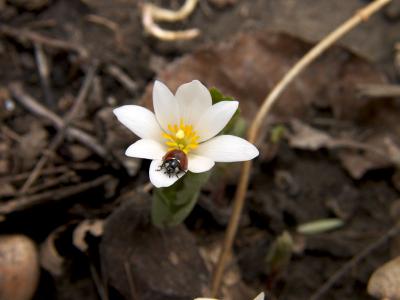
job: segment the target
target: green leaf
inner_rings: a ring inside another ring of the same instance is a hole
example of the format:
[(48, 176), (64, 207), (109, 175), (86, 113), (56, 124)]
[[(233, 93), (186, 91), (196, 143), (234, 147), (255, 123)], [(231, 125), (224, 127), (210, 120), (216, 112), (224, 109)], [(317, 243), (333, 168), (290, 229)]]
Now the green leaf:
[(343, 220), (342, 220), (338, 218), (329, 218), (325, 219), (321, 219), (306, 223), (302, 224), (297, 227), (297, 232), (302, 234), (309, 235), (322, 233), (327, 231), (334, 230), (343, 226), (344, 224)]
[(287, 130), (285, 126), (284, 125), (278, 124), (273, 127), (271, 131), (270, 139), (273, 144), (277, 144), (281, 141), (285, 134)]
[(153, 224), (159, 227), (174, 226), (183, 222), (185, 218), (189, 215), (196, 203), (202, 186), (206, 183), (209, 178), (211, 171), (207, 172), (201, 173), (193, 173), (189, 172), (181, 179), (171, 186), (166, 188), (156, 188), (153, 193), (152, 212), (152, 220)]
[(221, 93), (217, 88), (213, 87), (209, 89), (210, 95), (211, 93), (212, 100), (212, 104), (215, 104), (222, 101), (230, 101), (235, 100), (234, 98), (230, 96), (226, 96)]
[[(240, 117), (240, 109), (238, 109), (234, 114), (231, 119), (225, 127), (220, 133), (221, 134), (230, 134), (240, 136), (244, 136), (246, 128), (246, 123), (244, 119)], [(213, 87), (209, 89), (209, 91), (212, 97), (212, 103), (215, 104), (222, 101), (237, 101), (232, 97), (223, 95), (217, 88)]]
[(266, 258), (266, 270), (268, 274), (280, 272), (287, 266), (291, 259), (294, 245), (293, 237), (285, 230), (281, 235), (277, 237), (269, 249)]

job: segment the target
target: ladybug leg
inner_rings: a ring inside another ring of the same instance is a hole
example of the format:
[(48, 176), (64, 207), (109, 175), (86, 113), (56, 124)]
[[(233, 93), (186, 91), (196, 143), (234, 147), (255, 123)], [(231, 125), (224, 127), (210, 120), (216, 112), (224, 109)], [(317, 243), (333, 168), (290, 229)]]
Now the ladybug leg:
[(161, 171), (164, 167), (165, 162), (162, 162), (161, 166), (160, 164), (158, 168), (158, 169), (155, 170), (157, 171)]

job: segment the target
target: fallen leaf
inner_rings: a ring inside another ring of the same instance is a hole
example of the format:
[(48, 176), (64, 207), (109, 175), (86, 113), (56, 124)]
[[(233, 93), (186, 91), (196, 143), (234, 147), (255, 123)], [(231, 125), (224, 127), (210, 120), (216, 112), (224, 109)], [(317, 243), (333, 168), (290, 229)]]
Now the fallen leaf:
[(314, 128), (294, 118), (290, 123), (293, 131), (287, 135), (290, 146), (298, 149), (314, 151), (322, 148), (331, 149), (338, 149), (338, 155), (344, 168), (348, 171), (353, 178), (359, 179), (368, 171), (392, 166), (397, 164), (398, 156), (396, 150), (400, 150), (396, 148), (392, 140), (384, 133), (375, 133), (365, 139), (361, 142), (357, 142), (357, 138), (347, 138), (334, 137), (320, 130)]
[(400, 169), (397, 169), (393, 175), (392, 178), (392, 182), (395, 188), (399, 191), (400, 191)]
[(137, 193), (134, 197), (126, 201), (108, 217), (100, 245), (101, 270), (107, 275), (107, 283), (117, 290), (121, 295), (128, 299), (132, 297), (130, 288), (134, 283), (137, 297), (144, 300), (157, 299), (192, 299), (199, 295), (202, 295), (209, 282), (209, 275), (199, 254), (194, 237), (184, 226), (180, 226), (159, 230), (150, 224), (149, 216), (151, 201), (148, 194)]
[[(280, 34), (268, 31), (248, 32), (241, 34), (229, 41), (202, 47), (190, 54), (182, 57), (169, 65), (157, 74), (157, 78), (163, 82), (174, 91), (180, 84), (196, 79), (200, 80), (207, 86), (216, 87), (224, 94), (228, 94), (243, 103), (240, 107), (247, 118), (252, 119), (259, 108), (261, 103), (272, 88), (283, 76), (305, 53), (311, 47), (308, 43), (284, 34)], [(288, 87), (273, 107), (272, 114), (281, 117), (303, 117), (311, 114), (310, 106), (314, 104), (319, 107), (331, 108), (337, 118), (360, 119), (371, 109), (376, 108), (379, 104), (369, 99), (355, 97), (356, 84), (369, 83), (386, 83), (386, 77), (363, 59), (339, 47), (334, 47), (328, 51), (315, 62)], [(147, 88), (142, 100), (148, 107), (152, 107), (151, 97), (152, 89), (152, 83)]]
[(76, 247), (83, 252), (87, 251), (89, 246), (88, 245), (86, 241), (86, 236), (88, 233), (96, 237), (100, 237), (103, 233), (105, 220), (101, 219), (95, 219), (91, 220), (85, 220), (82, 222), (78, 224), (73, 233), (73, 243), (75, 247)]
[(55, 245), (55, 241), (59, 236), (62, 233), (67, 229), (68, 225), (62, 225), (54, 230), (48, 235), (46, 239), (40, 246), (40, 266), (54, 276), (57, 277), (63, 274), (64, 268), (64, 264), (65, 260), (60, 254)]
[(295, 148), (309, 150), (317, 150), (323, 148), (330, 148), (335, 144), (332, 137), (325, 133), (319, 130), (313, 128), (303, 123), (298, 120), (292, 120), (291, 125), (292, 129), (292, 133), (288, 135), (289, 145)]
[[(311, 128), (293, 141), (293, 145), (311, 150), (323, 148), (340, 148), (339, 158), (352, 177), (359, 180), (367, 171), (393, 166), (393, 162), (389, 160), (381, 136), (390, 138), (399, 144), (400, 128), (400, 113), (397, 102), (369, 98), (358, 95), (357, 86), (364, 84), (384, 84), (389, 81), (384, 74), (364, 59), (340, 47), (333, 47), (305, 70), (285, 91), (274, 105), (268, 118), (283, 121), (289, 121), (294, 118), (301, 119), (312, 119), (320, 109), (331, 114), (330, 118), (337, 120), (344, 120), (360, 131), (343, 134), (346, 138), (331, 136), (327, 133)], [(164, 68), (157, 74), (157, 78), (166, 84), (173, 91), (184, 82), (199, 79), (208, 87), (216, 86), (222, 93), (231, 95), (240, 101), (240, 107), (244, 116), (249, 120), (253, 119), (262, 102), (274, 86), (293, 65), (310, 49), (311, 45), (294, 37), (265, 30), (240, 34), (228, 41), (201, 47), (192, 53), (178, 59)], [(152, 107), (152, 84), (149, 84), (141, 101), (148, 107)], [(350, 144), (352, 140), (362, 144), (362, 149)], [(365, 151), (366, 148), (374, 148), (378, 151)], [(366, 132), (370, 133), (367, 139), (362, 134)], [(379, 151), (383, 155), (376, 155)]]

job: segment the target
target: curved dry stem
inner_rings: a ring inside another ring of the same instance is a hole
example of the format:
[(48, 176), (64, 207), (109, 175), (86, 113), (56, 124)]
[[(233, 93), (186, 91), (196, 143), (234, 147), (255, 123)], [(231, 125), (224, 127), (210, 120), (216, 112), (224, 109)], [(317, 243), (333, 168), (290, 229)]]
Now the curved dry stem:
[[(352, 29), (367, 19), (376, 12), (392, 0), (376, 0), (357, 12), (349, 19), (328, 35), (312, 48), (301, 60), (297, 62), (273, 89), (264, 101), (249, 129), (248, 134), (248, 139), (251, 143), (255, 143), (264, 120), (272, 106), (288, 85), (312, 62), (339, 39)], [(240, 180), (235, 194), (232, 214), (226, 232), (223, 247), (213, 276), (212, 289), (212, 297), (217, 297), (220, 288), (227, 258), (231, 250), (234, 238), (236, 234), (247, 191), (252, 163), (250, 160), (243, 163)]]
[(196, 29), (181, 30), (175, 31), (171, 30), (167, 30), (160, 27), (155, 21), (162, 21), (175, 22), (186, 19), (193, 11), (195, 8), (198, 0), (186, 0), (185, 4), (177, 11), (174, 11), (157, 7), (157, 6), (150, 4), (144, 4), (142, 10), (142, 23), (144, 27), (146, 32), (161, 40), (167, 41), (186, 40), (192, 39), (196, 37), (200, 34), (200, 30)]
[(151, 4), (146, 4), (150, 6), (151, 6), (152, 13), (155, 20), (163, 21), (172, 22), (180, 21), (186, 19), (194, 10), (198, 2), (198, 0), (186, 0), (182, 7), (178, 10), (177, 11), (173, 11), (168, 9), (160, 8), (156, 6)]

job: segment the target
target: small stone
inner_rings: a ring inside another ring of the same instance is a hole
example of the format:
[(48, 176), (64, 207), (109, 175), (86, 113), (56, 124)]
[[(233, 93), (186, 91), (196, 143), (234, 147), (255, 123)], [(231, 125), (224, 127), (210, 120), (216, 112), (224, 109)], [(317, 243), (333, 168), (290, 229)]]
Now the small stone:
[(398, 257), (386, 263), (375, 271), (372, 275), (368, 283), (368, 287), (367, 289), (369, 294), (374, 297), (380, 299), (400, 300), (400, 257)]
[(30, 300), (36, 290), (40, 275), (39, 266), (38, 253), (34, 242), (27, 237), (22, 235), (4, 235), (0, 237), (0, 300)]

